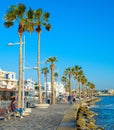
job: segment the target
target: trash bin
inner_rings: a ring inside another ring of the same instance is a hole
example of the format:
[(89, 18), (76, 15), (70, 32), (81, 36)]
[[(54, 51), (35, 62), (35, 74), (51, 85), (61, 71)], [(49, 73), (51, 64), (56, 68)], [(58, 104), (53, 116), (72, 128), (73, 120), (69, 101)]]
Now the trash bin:
[(29, 108), (30, 106), (30, 102), (27, 102), (26, 104), (26, 108)]
[(47, 103), (50, 104), (50, 99), (47, 99)]

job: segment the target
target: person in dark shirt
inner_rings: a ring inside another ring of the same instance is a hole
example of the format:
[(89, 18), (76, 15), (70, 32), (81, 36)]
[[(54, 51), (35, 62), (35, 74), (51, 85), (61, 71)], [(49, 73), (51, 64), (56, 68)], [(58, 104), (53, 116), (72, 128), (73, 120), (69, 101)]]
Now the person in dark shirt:
[(23, 111), (22, 108), (17, 108), (16, 106), (16, 102), (15, 98), (16, 97), (12, 98), (11, 105), (11, 110), (14, 112), (19, 112), (20, 116), (20, 118), (24, 118), (22, 116)]
[(72, 95), (69, 95), (68, 97), (68, 101), (71, 105), (73, 100), (73, 99)]

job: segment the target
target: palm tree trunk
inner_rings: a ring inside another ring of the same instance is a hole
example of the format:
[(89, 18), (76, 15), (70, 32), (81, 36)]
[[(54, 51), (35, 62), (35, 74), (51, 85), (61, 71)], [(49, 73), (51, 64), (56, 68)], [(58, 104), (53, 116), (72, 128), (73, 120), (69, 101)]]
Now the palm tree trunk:
[(78, 80), (78, 84), (79, 94), (79, 98), (81, 101), (81, 91), (80, 86), (80, 82)]
[(84, 99), (84, 84), (82, 84), (82, 95)]
[(76, 78), (76, 82), (75, 93), (77, 99), (77, 94), (78, 82)]
[(52, 102), (50, 103), (55, 104), (55, 99), (54, 86), (54, 70), (55, 66), (53, 64), (50, 66), (51, 70), (51, 85), (52, 95), (52, 99), (51, 97)]
[(22, 72), (23, 68), (22, 63), (22, 34), (20, 34), (20, 42), (19, 55), (19, 79), (18, 92), (18, 100), (17, 107), (20, 108), (21, 108), (21, 97), (22, 83), (22, 77), (23, 79)]
[(87, 97), (89, 97), (89, 88), (87, 88)]
[(38, 54), (37, 59), (38, 57), (37, 62), (38, 60), (37, 64), (38, 70), (37, 69), (38, 80), (39, 94), (39, 103), (42, 104), (42, 97), (41, 90), (40, 77), (40, 33), (42, 32), (38, 32)]
[(46, 104), (47, 102), (47, 96), (48, 98), (47, 93), (47, 74), (45, 74), (45, 84), (46, 96)]
[(93, 89), (91, 89), (91, 99), (93, 99)]
[(69, 94), (72, 95), (72, 75), (70, 73), (69, 78)]
[(89, 87), (89, 98), (91, 98), (91, 91)]

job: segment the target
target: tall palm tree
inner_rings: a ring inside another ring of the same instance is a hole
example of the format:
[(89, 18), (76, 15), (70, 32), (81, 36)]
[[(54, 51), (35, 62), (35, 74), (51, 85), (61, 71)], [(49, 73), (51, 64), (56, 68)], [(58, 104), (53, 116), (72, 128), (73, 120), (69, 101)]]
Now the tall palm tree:
[(91, 98), (91, 82), (89, 82), (87, 83), (88, 89), (88, 97)]
[(49, 73), (49, 69), (46, 67), (42, 68), (42, 69), (41, 73), (44, 74), (45, 83), (46, 93), (46, 103), (47, 101), (47, 74)]
[(67, 77), (63, 75), (61, 79), (61, 80), (64, 84), (65, 90), (68, 91), (68, 83), (67, 85), (68, 81)]
[(84, 75), (81, 77), (82, 89), (82, 95), (84, 99), (84, 97), (85, 93), (84, 95), (85, 91), (85, 86), (84, 86), (87, 82), (87, 80), (85, 76)]
[(64, 75), (68, 75), (69, 79), (69, 94), (72, 95), (72, 74), (74, 73), (74, 69), (70, 67), (69, 67), (64, 71)]
[(50, 67), (51, 71), (51, 89), (52, 93), (51, 102), (53, 104), (55, 104), (55, 99), (54, 86), (54, 74), (55, 64), (54, 63), (58, 61), (56, 57), (51, 57), (47, 59), (46, 62), (47, 63), (51, 63)]
[(74, 78), (76, 81), (75, 93), (76, 93), (76, 89), (78, 85), (77, 78), (78, 80), (78, 73), (82, 68), (77, 65), (75, 65), (74, 68), (74, 74), (73, 72)]
[(21, 98), (22, 82), (23, 77), (22, 74), (23, 69), (22, 56), (22, 43), (23, 45), (22, 39), (22, 35), (25, 30), (29, 30), (27, 31), (31, 32), (35, 29), (31, 28), (30, 29), (30, 24), (28, 27), (27, 25), (29, 20), (30, 22), (32, 18), (28, 17), (31, 15), (28, 16), (28, 12), (26, 15), (26, 16), (25, 18), (26, 9), (25, 5), (20, 3), (16, 6), (14, 5), (13, 7), (12, 5), (8, 8), (7, 12), (4, 17), (5, 23), (4, 21), (4, 26), (8, 28), (9, 28), (14, 25), (15, 22), (18, 22), (18, 34), (20, 39), (19, 56), (19, 78), (18, 93), (18, 108), (22, 107), (21, 106)]
[(91, 99), (93, 99), (93, 92), (95, 88), (95, 85), (92, 83), (90, 83), (91, 95)]
[(56, 72), (55, 71), (54, 76), (54, 77), (56, 81), (58, 77), (58, 73)]
[(78, 80), (78, 85), (79, 95), (79, 99), (81, 99), (81, 87), (80, 89), (81, 78), (83, 75), (83, 71), (81, 69), (78, 73), (77, 82)]
[(52, 26), (48, 23), (48, 19), (50, 16), (51, 15), (47, 12), (45, 12), (43, 13), (42, 9), (36, 9), (38, 10), (34, 11), (34, 25), (37, 26), (36, 31), (38, 34), (38, 52), (37, 56), (38, 54), (37, 59), (37, 64), (38, 70), (37, 74), (38, 76), (38, 80), (39, 94), (39, 102), (41, 105), (42, 101), (41, 87), (40, 80), (40, 40), (41, 30), (42, 32), (41, 26), (44, 26), (46, 29), (47, 30), (49, 31), (51, 27)]

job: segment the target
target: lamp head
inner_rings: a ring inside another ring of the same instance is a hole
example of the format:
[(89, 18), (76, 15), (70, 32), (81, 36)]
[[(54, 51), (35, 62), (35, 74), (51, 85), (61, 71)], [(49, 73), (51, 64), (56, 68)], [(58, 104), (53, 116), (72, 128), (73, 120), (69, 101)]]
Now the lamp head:
[(12, 43), (8, 43), (8, 46), (13, 46), (13, 44)]

